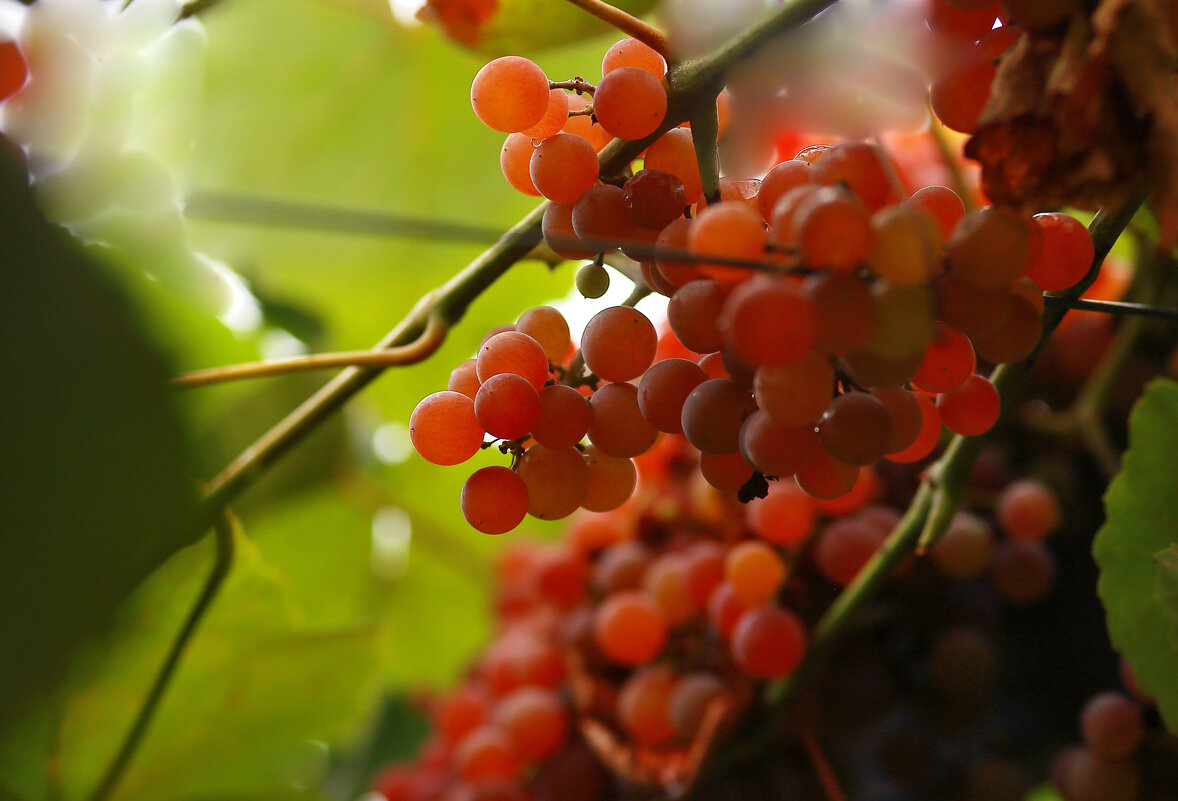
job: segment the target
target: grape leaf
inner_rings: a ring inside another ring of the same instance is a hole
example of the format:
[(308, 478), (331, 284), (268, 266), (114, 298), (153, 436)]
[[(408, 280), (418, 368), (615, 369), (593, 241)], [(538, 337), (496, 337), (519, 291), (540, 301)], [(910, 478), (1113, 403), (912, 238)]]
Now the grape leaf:
[(166, 558), (192, 541), (195, 531), (196, 489), (186, 441), (165, 382), (171, 371), (149, 341), (132, 306), (66, 231), (43, 220), (28, 190), (23, 158), (0, 138), (0, 318), (0, 374), (5, 377), (0, 399), (0, 497), (4, 535), (0, 564), (0, 642), (5, 643), (0, 672), (0, 732), (8, 725), (20, 705), (35, 705), (49, 691), (78, 645), (102, 629), (119, 603)]
[(1173, 502), (1178, 489), (1178, 383), (1166, 379), (1152, 382), (1130, 416), (1130, 444), (1121, 470), (1105, 496), (1107, 521), (1096, 537), (1093, 551), (1101, 570), (1098, 590), (1106, 610), (1110, 635), (1115, 648), (1133, 665), (1137, 681), (1145, 692), (1154, 695), (1168, 728), (1178, 732), (1178, 645), (1174, 620), (1178, 607), (1175, 547), (1178, 543), (1178, 509)]

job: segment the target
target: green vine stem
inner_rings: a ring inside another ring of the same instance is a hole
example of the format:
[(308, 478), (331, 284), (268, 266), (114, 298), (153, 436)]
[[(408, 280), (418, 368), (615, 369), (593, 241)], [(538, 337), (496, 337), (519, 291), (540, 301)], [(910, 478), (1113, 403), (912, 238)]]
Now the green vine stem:
[(669, 62), (671, 61), (670, 52), (665, 34), (661, 31), (627, 12), (601, 0), (567, 0), (572, 4), (578, 7), (631, 37), (642, 42), (656, 51)]
[[(720, 202), (721, 197), (718, 161), (718, 138), (719, 134), (718, 111), (714, 94), (711, 102), (700, 102), (692, 111), (690, 119), (693, 143), (700, 174), (704, 197), (708, 204)], [(715, 91), (718, 96), (719, 89)]]
[(449, 327), (441, 317), (432, 314), (420, 337), (406, 346), (381, 349), (316, 354), (259, 362), (245, 363), (193, 371), (172, 379), (172, 386), (178, 388), (191, 388), (229, 381), (272, 376), (304, 371), (346, 367), (381, 367), (404, 366), (421, 362), (437, 351), (444, 341)]
[(121, 746), (109, 764), (102, 778), (90, 797), (90, 801), (104, 801), (109, 798), (128, 768), (137, 749), (146, 733), (177, 667), (201, 620), (211, 605), (231, 568), (234, 554), (233, 526), (227, 513), (221, 516), (214, 526), (216, 554), (214, 564), (201, 592), (176, 637), (154, 682)]

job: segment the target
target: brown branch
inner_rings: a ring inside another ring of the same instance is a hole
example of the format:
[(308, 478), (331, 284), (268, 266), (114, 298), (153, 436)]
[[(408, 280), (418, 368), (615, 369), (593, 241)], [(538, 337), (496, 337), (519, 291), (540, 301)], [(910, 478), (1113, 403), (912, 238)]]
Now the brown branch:
[(625, 11), (600, 0), (567, 0), (569, 2), (635, 39), (642, 42), (660, 54), (670, 63), (671, 57), (666, 37), (663, 32)]

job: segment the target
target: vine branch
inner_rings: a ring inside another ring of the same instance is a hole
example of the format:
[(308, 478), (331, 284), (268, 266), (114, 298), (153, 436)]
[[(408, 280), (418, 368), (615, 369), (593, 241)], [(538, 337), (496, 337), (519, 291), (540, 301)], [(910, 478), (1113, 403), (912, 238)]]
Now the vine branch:
[(105, 801), (111, 794), (125, 773), (149, 726), (186, 648), (230, 571), (234, 553), (233, 530), (228, 514), (223, 514), (214, 526), (216, 555), (213, 567), (200, 594), (177, 635), (154, 682), (120, 748), (108, 766), (102, 778), (90, 797), (90, 801)]
[(631, 37), (642, 42), (660, 54), (669, 62), (671, 61), (670, 51), (665, 34), (661, 31), (627, 12), (601, 0), (567, 0), (569, 2)]
[(440, 316), (431, 315), (425, 329), (417, 339), (405, 346), (382, 349), (317, 354), (258, 362), (245, 363), (193, 371), (172, 379), (171, 383), (174, 388), (190, 388), (237, 380), (273, 376), (303, 371), (347, 367), (381, 367), (404, 366), (421, 362), (437, 351), (445, 339), (449, 326)]

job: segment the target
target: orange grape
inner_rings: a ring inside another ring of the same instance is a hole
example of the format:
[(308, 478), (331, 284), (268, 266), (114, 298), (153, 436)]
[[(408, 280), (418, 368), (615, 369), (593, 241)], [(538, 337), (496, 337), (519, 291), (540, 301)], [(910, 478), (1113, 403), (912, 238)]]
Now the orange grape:
[(500, 534), (514, 529), (523, 519), (528, 510), (529, 502), (527, 488), (518, 475), (507, 468), (499, 466), (489, 466), (480, 469), (469, 477), (462, 488), (460, 499), (460, 508), (466, 520), (474, 529), (487, 534)]
[(482, 444), (484, 432), (475, 415), (473, 399), (461, 393), (447, 390), (431, 394), (418, 403), (411, 414), (409, 426), (411, 442), (419, 454), (428, 461), (440, 465), (454, 465), (465, 461), (477, 453)]
[(494, 60), (483, 66), (474, 78), (471, 90), (471, 102), (475, 115), (488, 127), (506, 133), (522, 131), (540, 122), (549, 106), (550, 98), (549, 82), (543, 71), (533, 61), (517, 56), (505, 56)]

